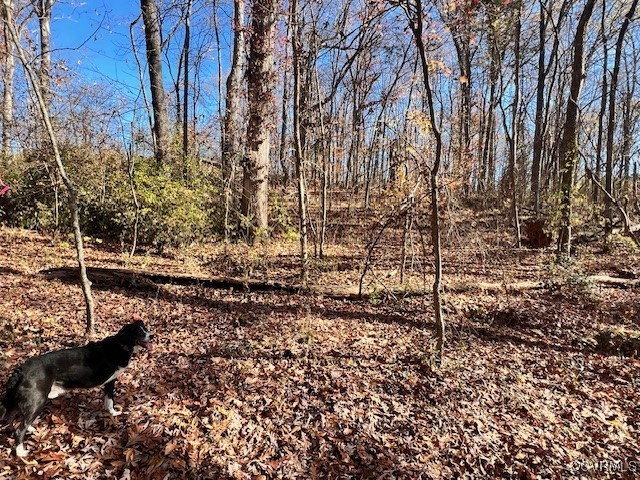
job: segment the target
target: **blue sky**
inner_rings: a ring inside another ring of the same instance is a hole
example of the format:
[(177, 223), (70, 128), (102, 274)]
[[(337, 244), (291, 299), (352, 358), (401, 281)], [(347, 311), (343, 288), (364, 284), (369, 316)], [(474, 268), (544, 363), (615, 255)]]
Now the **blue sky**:
[(128, 0), (117, 0), (106, 3), (102, 1), (74, 2), (56, 2), (53, 9), (52, 28), (53, 59), (66, 59), (69, 67), (85, 78), (104, 79), (104, 77), (129, 85), (138, 85), (136, 68), (131, 63), (129, 33), (129, 23), (139, 15), (140, 8), (139, 3)]
[[(140, 2), (132, 0), (90, 0), (85, 2), (73, 0), (59, 0), (54, 3), (52, 19), (52, 59), (54, 63), (61, 60), (86, 83), (101, 83), (106, 81), (131, 100), (139, 96), (140, 86), (137, 66), (132, 52), (129, 29), (131, 22), (140, 15)], [(192, 60), (199, 47), (208, 51), (201, 65), (199, 81), (207, 91), (200, 96), (201, 113), (213, 113), (212, 102), (217, 102), (217, 57), (215, 53), (216, 46), (210, 37), (199, 35), (198, 25), (208, 25), (213, 14), (211, 2), (195, 1), (192, 24)], [(230, 19), (224, 1), (218, 10), (221, 47), (222, 73), (224, 79), (229, 51)], [(141, 19), (135, 27), (138, 54), (146, 76), (145, 51)], [(177, 70), (177, 50), (181, 46), (183, 29), (179, 28), (169, 52), (173, 73)], [(166, 86), (171, 84), (170, 71), (165, 63), (164, 77)], [(175, 22), (177, 13), (166, 20), (165, 31)]]

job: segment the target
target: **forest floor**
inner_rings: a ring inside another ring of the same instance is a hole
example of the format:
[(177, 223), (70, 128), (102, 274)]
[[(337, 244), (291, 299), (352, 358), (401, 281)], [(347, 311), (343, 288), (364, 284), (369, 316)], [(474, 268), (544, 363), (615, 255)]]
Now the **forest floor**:
[[(398, 295), (398, 242), (389, 240), (376, 251), (367, 300), (334, 300), (318, 294), (237, 291), (190, 286), (163, 285), (155, 291), (126, 288), (95, 289), (98, 338), (114, 333), (137, 312), (156, 336), (154, 350), (137, 355), (116, 385), (116, 406), (124, 415), (112, 418), (102, 410), (101, 390), (76, 391), (51, 401), (26, 442), (31, 454), (24, 460), (11, 455), (13, 440), (7, 427), (0, 429), (0, 479), (37, 478), (91, 479), (260, 478), (306, 479), (595, 478), (636, 478), (640, 473), (640, 360), (632, 342), (640, 330), (640, 307), (637, 289), (613, 287), (591, 281), (589, 275), (633, 275), (640, 272), (640, 255), (624, 242), (605, 255), (595, 247), (582, 247), (574, 264), (556, 265), (552, 251), (514, 249), (490, 227), (481, 233), (445, 231), (445, 242), (444, 261), (447, 340), (443, 364), (432, 363), (433, 319), (430, 298)], [(40, 275), (42, 269), (74, 265), (74, 251), (69, 241), (20, 230), (0, 228), (0, 365), (4, 382), (13, 368), (32, 355), (83, 343), (84, 306), (79, 287)], [(278, 243), (269, 247), (207, 246), (162, 256), (141, 253), (131, 261), (118, 248), (90, 239), (86, 248), (89, 265), (202, 275), (236, 275), (296, 283), (298, 243)], [(312, 284), (353, 291), (359, 280), (365, 250), (354, 241), (351, 247), (328, 247), (325, 260), (312, 262)], [(422, 287), (421, 262), (431, 267), (415, 247), (410, 258), (407, 284)], [(513, 287), (528, 281), (534, 288)]]

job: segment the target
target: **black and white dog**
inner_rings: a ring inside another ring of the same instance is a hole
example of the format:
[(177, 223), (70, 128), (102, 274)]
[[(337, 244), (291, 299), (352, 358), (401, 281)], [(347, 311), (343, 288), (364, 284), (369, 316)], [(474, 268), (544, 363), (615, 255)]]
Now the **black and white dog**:
[(12, 373), (7, 383), (5, 396), (0, 405), (0, 419), (4, 418), (10, 423), (19, 412), (24, 416), (15, 433), (15, 441), (14, 450), (16, 455), (22, 457), (26, 455), (27, 451), (23, 444), (25, 433), (44, 406), (48, 399), (52, 399), (67, 391), (74, 389), (104, 386), (104, 406), (111, 415), (120, 415), (114, 408), (113, 400), (115, 380), (129, 363), (134, 352), (141, 348), (151, 349), (152, 336), (147, 330), (142, 320), (138, 320), (123, 327), (117, 334), (96, 342), (91, 342), (84, 346), (51, 352), (29, 359)]

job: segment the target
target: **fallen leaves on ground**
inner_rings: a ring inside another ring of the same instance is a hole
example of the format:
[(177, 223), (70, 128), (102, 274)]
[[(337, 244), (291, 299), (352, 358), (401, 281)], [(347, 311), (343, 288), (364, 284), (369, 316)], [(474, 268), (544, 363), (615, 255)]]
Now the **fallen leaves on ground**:
[[(429, 359), (433, 323), (429, 304), (418, 298), (381, 303), (336, 301), (314, 296), (226, 291), (170, 285), (157, 294), (119, 289), (95, 291), (99, 337), (113, 333), (138, 311), (156, 336), (154, 351), (138, 355), (116, 384), (116, 405), (124, 414), (114, 418), (103, 412), (100, 389), (73, 392), (50, 402), (26, 440), (31, 454), (24, 460), (12, 456), (10, 431), (4, 426), (0, 438), (0, 479), (63, 478), (67, 479), (272, 478), (396, 478), (567, 478), (590, 477), (632, 478), (640, 467), (638, 433), (640, 418), (640, 362), (635, 358), (601, 354), (579, 340), (616, 324), (638, 331), (640, 315), (634, 291), (604, 290), (579, 298), (545, 290), (497, 295), (461, 294), (447, 297), (448, 343), (444, 365), (436, 367)], [(0, 280), (0, 363), (5, 374), (29, 356), (82, 343), (84, 305), (78, 287), (40, 278), (38, 269), (73, 263), (73, 253), (36, 234), (3, 228), (0, 240), (0, 257), (8, 268)], [(121, 262), (120, 255), (90, 248), (88, 256), (92, 264)], [(164, 260), (155, 267), (180, 271), (180, 262)]]

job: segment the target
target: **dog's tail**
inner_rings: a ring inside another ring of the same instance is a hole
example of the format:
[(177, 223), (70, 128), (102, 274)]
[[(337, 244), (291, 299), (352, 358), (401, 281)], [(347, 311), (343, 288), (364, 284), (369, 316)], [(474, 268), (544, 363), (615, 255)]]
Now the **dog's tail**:
[(5, 393), (4, 397), (0, 403), (0, 420), (2, 420), (8, 411), (14, 410), (15, 402), (16, 392), (19, 385), (23, 377), (21, 368), (16, 368), (12, 373), (7, 382), (6, 387)]

